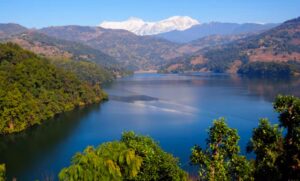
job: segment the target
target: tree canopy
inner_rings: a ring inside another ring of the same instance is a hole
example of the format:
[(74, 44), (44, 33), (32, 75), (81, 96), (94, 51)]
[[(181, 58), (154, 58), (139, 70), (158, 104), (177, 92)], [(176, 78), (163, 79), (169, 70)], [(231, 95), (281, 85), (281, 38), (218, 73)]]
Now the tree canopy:
[(255, 167), (255, 179), (264, 178), (267, 180), (296, 180), (300, 178), (300, 99), (296, 97), (292, 96), (285, 96), (279, 95), (275, 100), (274, 104), (274, 108), (279, 114), (279, 125), (271, 125), (268, 120), (265, 119), (261, 120), (259, 126), (253, 130), (253, 135), (248, 147), (248, 151), (252, 151), (256, 154)]
[(77, 153), (72, 160), (72, 165), (62, 170), (59, 174), (59, 179), (62, 180), (133, 180), (179, 180), (177, 181), (187, 180), (187, 175), (178, 165), (178, 160), (171, 155), (163, 151), (150, 137), (137, 135), (133, 132), (125, 132), (122, 136), (121, 140), (112, 142), (105, 143), (97, 147), (96, 149), (92, 147), (87, 147), (83, 153)]
[(50, 63), (47, 59), (43, 59), (32, 53), (21, 48), (17, 45), (10, 43), (5, 44), (0, 44), (0, 134), (6, 134), (21, 131), (33, 125), (42, 123), (41, 121), (54, 116), (55, 114), (70, 110), (77, 106), (98, 102), (107, 98), (107, 95), (103, 92), (98, 84), (93, 84), (87, 81), (83, 81), (78, 78), (76, 74), (58, 68)]
[(240, 149), (238, 145), (239, 137), (236, 130), (228, 127), (223, 117), (219, 119), (214, 121), (208, 132), (207, 144), (205, 149), (203, 149), (197, 145), (192, 148), (191, 163), (199, 166), (199, 175), (200, 179), (207, 180), (223, 181), (224, 180), (252, 180), (252, 168), (250, 162), (243, 156), (239, 155)]

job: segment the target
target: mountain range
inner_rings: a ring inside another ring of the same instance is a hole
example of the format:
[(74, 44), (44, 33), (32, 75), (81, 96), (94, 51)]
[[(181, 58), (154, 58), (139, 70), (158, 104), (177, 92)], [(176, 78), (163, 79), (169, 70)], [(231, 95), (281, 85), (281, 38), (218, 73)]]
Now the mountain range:
[(279, 24), (271, 23), (266, 24), (248, 23), (239, 24), (237, 23), (226, 23), (216, 22), (212, 22), (210, 23), (205, 23), (192, 26), (192, 27), (182, 31), (176, 30), (163, 33), (157, 35), (155, 36), (160, 37), (168, 40), (174, 42), (182, 43), (186, 43), (192, 41), (208, 36), (213, 35), (232, 35), (249, 33), (254, 32), (261, 32), (272, 28), (278, 25)]
[(151, 35), (158, 34), (171, 31), (174, 30), (178, 30), (180, 31), (185, 30), (195, 25), (199, 24), (199, 22), (198, 21), (187, 16), (174, 16), (160, 21), (154, 22), (146, 22), (143, 20), (139, 18), (132, 17), (125, 21), (117, 22), (103, 21), (99, 26), (104, 28), (111, 29), (120, 29), (127, 30), (138, 35)]
[(72, 41), (90, 46), (98, 50), (100, 50), (116, 59), (124, 66), (129, 69), (133, 70), (146, 69), (157, 69), (156, 65), (164, 61), (183, 55), (183, 53), (177, 51), (178, 44), (176, 44), (160, 38), (151, 37), (147, 36), (138, 36), (128, 31), (124, 30), (117, 30), (105, 29), (100, 27), (68, 26), (61, 26), (59, 27), (52, 27), (44, 28), (39, 31), (49, 36), (70, 41)]
[(255, 34), (221, 45), (204, 48), (188, 56), (179, 57), (168, 62), (163, 66), (162, 71), (170, 72), (193, 71), (204, 71), (238, 73), (249, 72), (261, 72), (259, 73), (267, 72), (271, 69), (276, 68), (279, 72), (283, 69), (290, 69), (289, 71), (295, 74), (299, 74), (300, 66), (300, 18), (296, 18), (285, 22), (276, 27), (261, 33)]
[(127, 30), (115, 29), (107, 29), (99, 27), (71, 25), (67, 26), (53, 26), (40, 29), (28, 29), (20, 25), (14, 24), (0, 24), (0, 40), (5, 42), (9, 41), (14, 42), (40, 55), (48, 57), (56, 58), (93, 61), (106, 67), (122, 67), (131, 70), (160, 70), (165, 72), (190, 71), (204, 71), (227, 72), (235, 73), (245, 64), (256, 61), (282, 62), (293, 61), (297, 62), (299, 60), (298, 51), (299, 48), (298, 39), (299, 34), (298, 29), (299, 18), (284, 23), (276, 27), (275, 24), (267, 24), (263, 25), (253, 24), (218, 23), (202, 24), (197, 25), (180, 32), (192, 37), (194, 32), (200, 38), (186, 43), (176, 43), (163, 38), (166, 34), (140, 36)]

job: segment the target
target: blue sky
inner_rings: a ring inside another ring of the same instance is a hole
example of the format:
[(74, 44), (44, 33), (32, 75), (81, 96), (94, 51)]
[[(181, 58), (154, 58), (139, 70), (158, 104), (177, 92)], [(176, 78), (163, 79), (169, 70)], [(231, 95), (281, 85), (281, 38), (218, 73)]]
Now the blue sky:
[(28, 27), (34, 27), (38, 28), (47, 26), (76, 24), (77, 25), (89, 25), (93, 26), (97, 25), (104, 20), (115, 21), (125, 20), (129, 17), (139, 17), (147, 21), (154, 21), (177, 15), (185, 15), (197, 19), (201, 22), (219, 21), (222, 22), (236, 22), (240, 23), (245, 22), (272, 22), (276, 23), (300, 16), (300, 0), (211, 0), (207, 1), (201, 0), (0, 0), (0, 23), (12, 22), (21, 24)]

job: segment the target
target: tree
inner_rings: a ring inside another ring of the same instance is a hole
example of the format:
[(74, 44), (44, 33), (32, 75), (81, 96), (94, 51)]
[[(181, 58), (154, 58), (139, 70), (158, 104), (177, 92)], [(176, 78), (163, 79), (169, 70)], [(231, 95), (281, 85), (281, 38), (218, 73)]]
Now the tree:
[(175, 180), (181, 181), (187, 180), (187, 174), (178, 167), (178, 160), (171, 155), (161, 150), (161, 148), (149, 137), (136, 135), (132, 132), (124, 132), (120, 141), (104, 143), (97, 148), (87, 147), (83, 153), (77, 153), (72, 160), (72, 165), (67, 168), (62, 169), (59, 175), (59, 180), (117, 180)]
[(252, 167), (245, 157), (239, 155), (240, 149), (238, 145), (239, 137), (236, 129), (229, 128), (225, 122), (225, 118), (221, 118), (213, 121), (213, 126), (209, 129), (207, 141), (207, 147), (204, 149), (197, 145), (192, 148), (191, 163), (199, 166), (199, 175), (200, 179), (209, 180), (248, 180), (252, 180)]
[(248, 151), (251, 152), (253, 151), (256, 155), (255, 166), (255, 176), (257, 179), (263, 178), (267, 180), (296, 180), (300, 178), (300, 99), (293, 96), (285, 96), (279, 95), (275, 100), (274, 104), (274, 108), (279, 114), (279, 119), (280, 125), (271, 125), (266, 119), (262, 119), (258, 127), (253, 130), (253, 135), (248, 146)]
[(131, 179), (135, 177), (138, 173), (141, 167), (142, 162), (142, 158), (135, 153), (135, 151), (127, 147), (124, 143), (118, 142), (111, 142), (100, 145), (96, 150), (92, 147), (88, 147), (85, 149), (83, 154), (79, 153), (74, 156), (72, 160), (72, 164), (69, 168), (64, 168), (59, 174), (59, 179), (62, 180), (116, 180)]
[(271, 125), (267, 119), (261, 119), (258, 127), (253, 130), (252, 137), (247, 147), (247, 153), (254, 152), (256, 156), (255, 161), (255, 170), (254, 175), (256, 179), (265, 178), (268, 180), (278, 180), (281, 176), (281, 172), (278, 168), (277, 163), (279, 156), (283, 153), (282, 146), (282, 131), (278, 125)]
[(126, 132), (122, 134), (121, 142), (125, 143), (128, 147), (136, 151), (137, 154), (142, 157), (143, 161), (140, 172), (134, 180), (162, 180), (160, 181), (171, 180), (182, 181), (187, 180), (187, 174), (178, 166), (179, 164), (178, 159), (173, 157), (172, 155), (162, 150), (156, 142), (150, 137), (137, 135), (133, 132)]
[(284, 96), (280, 95), (275, 99), (274, 108), (280, 114), (279, 118), (280, 126), (286, 128), (286, 134), (284, 139), (283, 146), (284, 151), (279, 161), (279, 167), (283, 174), (283, 178), (290, 180), (295, 179), (300, 179), (300, 98), (292, 96)]
[(5, 171), (6, 173), (5, 165), (4, 164), (0, 164), (0, 181), (5, 181), (6, 180), (5, 177)]

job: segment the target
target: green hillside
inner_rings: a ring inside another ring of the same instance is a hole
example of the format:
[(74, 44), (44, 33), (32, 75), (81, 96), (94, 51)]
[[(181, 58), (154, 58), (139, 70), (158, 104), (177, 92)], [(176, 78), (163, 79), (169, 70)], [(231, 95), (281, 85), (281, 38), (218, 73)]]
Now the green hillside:
[(78, 106), (99, 102), (107, 98), (106, 94), (101, 89), (99, 84), (81, 80), (74, 73), (66, 71), (51, 64), (48, 60), (39, 58), (37, 55), (21, 48), (16, 44), (9, 43), (5, 44), (0, 44), (0, 134), (7, 134), (21, 131), (31, 126), (42, 123), (40, 122), (47, 119), (59, 113), (70, 110)]

